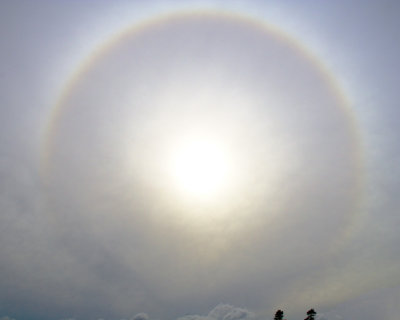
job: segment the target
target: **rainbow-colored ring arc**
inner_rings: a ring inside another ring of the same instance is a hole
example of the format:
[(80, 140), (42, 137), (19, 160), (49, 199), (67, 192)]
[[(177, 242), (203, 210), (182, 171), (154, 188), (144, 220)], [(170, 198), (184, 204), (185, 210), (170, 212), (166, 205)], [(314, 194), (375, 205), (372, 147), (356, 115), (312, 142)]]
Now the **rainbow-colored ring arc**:
[(223, 19), (229, 19), (233, 22), (250, 25), (284, 43), (296, 53), (311, 63), (320, 74), (340, 102), (341, 110), (347, 120), (347, 124), (354, 142), (352, 158), (356, 166), (356, 170), (355, 175), (357, 180), (354, 201), (354, 205), (353, 212), (350, 217), (341, 237), (339, 237), (339, 242), (344, 243), (343, 239), (350, 237), (354, 226), (355, 226), (362, 211), (363, 197), (363, 190), (365, 183), (364, 168), (363, 145), (361, 132), (349, 100), (338, 83), (334, 73), (328, 69), (320, 59), (312, 54), (309, 49), (293, 38), (273, 25), (254, 17), (242, 14), (223, 11), (209, 10), (185, 10), (165, 14), (157, 15), (135, 24), (128, 28), (120, 31), (102, 43), (100, 46), (93, 48), (92, 53), (83, 59), (72, 72), (72, 76), (66, 80), (64, 86), (50, 111), (45, 127), (41, 147), (41, 175), (43, 179), (44, 185), (46, 185), (48, 171), (48, 166), (52, 152), (51, 147), (53, 134), (56, 130), (58, 124), (63, 117), (64, 110), (63, 106), (65, 101), (73, 90), (81, 77), (105, 54), (128, 37), (133, 37), (139, 34), (143, 31), (162, 25), (177, 19), (185, 19), (189, 20), (195, 17), (204, 16), (215, 17)]

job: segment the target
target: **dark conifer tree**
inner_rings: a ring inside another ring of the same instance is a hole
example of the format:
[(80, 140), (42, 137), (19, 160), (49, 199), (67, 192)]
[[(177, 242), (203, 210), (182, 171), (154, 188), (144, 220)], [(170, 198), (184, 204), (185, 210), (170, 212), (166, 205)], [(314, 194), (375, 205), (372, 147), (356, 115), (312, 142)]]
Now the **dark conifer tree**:
[(274, 320), (283, 320), (283, 318), (284, 312), (281, 310), (277, 310), (275, 314)]
[(315, 318), (316, 313), (314, 309), (309, 309), (311, 310), (307, 311), (307, 317), (303, 320), (314, 320)]

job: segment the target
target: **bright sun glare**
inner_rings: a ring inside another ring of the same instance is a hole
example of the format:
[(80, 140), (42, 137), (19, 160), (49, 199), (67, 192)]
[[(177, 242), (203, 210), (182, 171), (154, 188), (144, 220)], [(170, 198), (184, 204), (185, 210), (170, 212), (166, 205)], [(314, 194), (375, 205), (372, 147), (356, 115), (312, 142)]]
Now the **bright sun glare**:
[(228, 184), (229, 172), (229, 160), (227, 155), (221, 147), (211, 141), (205, 140), (195, 140), (187, 143), (178, 148), (173, 156), (171, 169), (174, 182), (179, 190), (190, 196), (198, 198), (209, 198), (214, 196), (220, 192)]

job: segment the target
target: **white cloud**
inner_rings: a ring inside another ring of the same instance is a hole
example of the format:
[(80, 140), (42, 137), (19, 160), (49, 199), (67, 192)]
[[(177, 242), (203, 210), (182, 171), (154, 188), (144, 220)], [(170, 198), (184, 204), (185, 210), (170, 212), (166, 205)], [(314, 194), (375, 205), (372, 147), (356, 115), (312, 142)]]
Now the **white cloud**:
[(149, 316), (145, 313), (139, 313), (135, 315), (132, 319), (133, 320), (148, 320), (149, 318)]
[(255, 317), (254, 314), (246, 309), (235, 307), (231, 305), (227, 304), (219, 304), (212, 310), (211, 310), (207, 316), (195, 315), (187, 315), (183, 317), (178, 318), (178, 320), (239, 320), (252, 319)]

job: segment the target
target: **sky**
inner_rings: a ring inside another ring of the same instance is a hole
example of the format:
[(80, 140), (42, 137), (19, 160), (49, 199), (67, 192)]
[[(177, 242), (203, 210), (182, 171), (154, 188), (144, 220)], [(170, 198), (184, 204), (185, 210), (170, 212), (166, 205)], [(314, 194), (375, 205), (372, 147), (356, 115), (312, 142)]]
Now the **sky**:
[(400, 312), (400, 244), (399, 223), (400, 151), (398, 119), (400, 35), (399, 4), (395, 1), (203, 1), (5, 1), (0, 6), (0, 320), (72, 319), (207, 320), (272, 319), (276, 310), (284, 309), (286, 319), (303, 319), (310, 308), (317, 310), (319, 320), (346, 319), (398, 319)]

